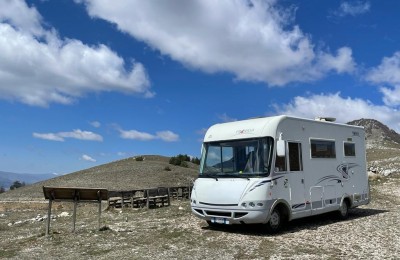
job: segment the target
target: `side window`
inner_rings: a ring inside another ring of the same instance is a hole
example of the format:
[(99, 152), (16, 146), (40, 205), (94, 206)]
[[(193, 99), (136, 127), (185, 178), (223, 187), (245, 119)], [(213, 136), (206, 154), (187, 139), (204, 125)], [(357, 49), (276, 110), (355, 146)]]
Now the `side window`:
[(302, 159), (302, 154), (301, 143), (291, 142), (288, 143), (289, 153), (289, 165), (290, 171), (301, 171), (303, 170)]
[(312, 139), (310, 140), (311, 146), (311, 158), (336, 158), (335, 141), (327, 140)]
[(350, 157), (352, 157), (356, 156), (355, 149), (355, 143), (345, 142), (344, 143), (344, 155)]

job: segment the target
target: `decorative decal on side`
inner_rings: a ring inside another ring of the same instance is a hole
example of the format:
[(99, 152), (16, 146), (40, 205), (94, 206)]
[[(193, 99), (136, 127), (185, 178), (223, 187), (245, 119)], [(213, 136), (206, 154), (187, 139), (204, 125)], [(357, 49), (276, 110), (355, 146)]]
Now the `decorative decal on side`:
[(270, 182), (284, 177), (285, 176), (281, 176), (273, 179), (265, 180), (264, 180), (255, 184), (249, 191), (249, 192), (252, 191), (258, 187), (265, 185), (265, 184)]
[(350, 178), (349, 174), (349, 170), (358, 166), (359, 166), (358, 164), (354, 163), (344, 163), (337, 166), (337, 171), (342, 174), (342, 175), (344, 179), (348, 179)]
[(306, 203), (302, 203), (300, 204), (296, 204), (292, 206), (292, 209), (301, 208), (299, 207), (303, 207), (307, 204)]
[(324, 181), (334, 181), (338, 183), (341, 183), (341, 181), (340, 177), (339, 177), (335, 175), (328, 175), (330, 176), (325, 176), (319, 179), (317, 183), (315, 184), (318, 184)]

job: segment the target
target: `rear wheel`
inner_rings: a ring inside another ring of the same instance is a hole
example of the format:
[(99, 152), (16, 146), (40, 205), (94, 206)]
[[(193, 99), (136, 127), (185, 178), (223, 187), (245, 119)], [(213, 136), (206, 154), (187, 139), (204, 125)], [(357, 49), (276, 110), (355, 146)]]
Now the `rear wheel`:
[(348, 218), (349, 206), (347, 200), (344, 200), (341, 205), (338, 212), (338, 215), (340, 219), (344, 220)]
[(271, 212), (270, 220), (266, 225), (267, 231), (271, 233), (277, 233), (281, 230), (282, 224), (282, 215), (280, 211), (276, 208)]

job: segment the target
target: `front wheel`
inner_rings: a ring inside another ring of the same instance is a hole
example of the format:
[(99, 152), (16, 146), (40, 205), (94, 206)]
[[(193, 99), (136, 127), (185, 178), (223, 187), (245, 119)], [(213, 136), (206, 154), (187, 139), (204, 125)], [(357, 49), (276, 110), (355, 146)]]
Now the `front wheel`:
[(281, 212), (277, 209), (276, 208), (272, 211), (269, 222), (266, 225), (267, 231), (274, 234), (279, 232), (281, 230), (282, 224), (282, 217)]

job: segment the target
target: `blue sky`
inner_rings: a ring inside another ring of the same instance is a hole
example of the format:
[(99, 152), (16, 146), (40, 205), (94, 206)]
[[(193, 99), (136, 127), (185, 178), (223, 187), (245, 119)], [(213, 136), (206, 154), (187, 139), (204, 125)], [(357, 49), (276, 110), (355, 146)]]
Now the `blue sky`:
[(340, 123), (362, 118), (375, 118), (400, 132), (400, 30), (400, 1), (353, 1), (227, 0), (223, 1), (205, 0), (136, 1), (76, 0), (1, 0), (0, 5), (0, 170), (24, 173), (67, 173), (135, 155), (148, 154), (175, 155), (181, 152), (198, 157), (204, 132), (212, 124), (258, 116), (286, 114), (310, 118), (317, 116), (335, 116)]

